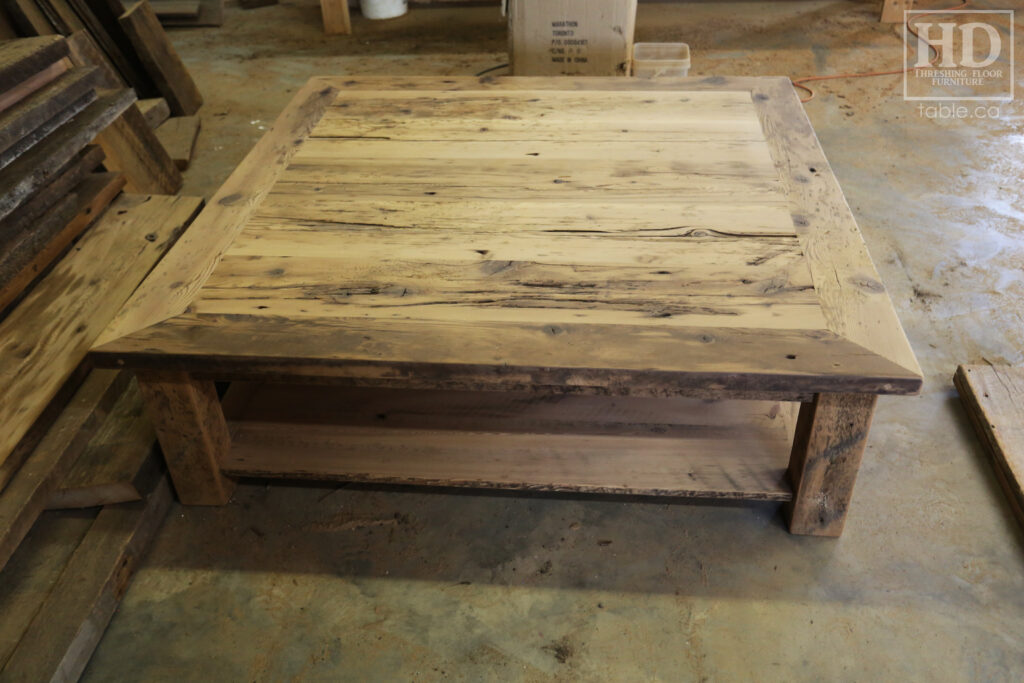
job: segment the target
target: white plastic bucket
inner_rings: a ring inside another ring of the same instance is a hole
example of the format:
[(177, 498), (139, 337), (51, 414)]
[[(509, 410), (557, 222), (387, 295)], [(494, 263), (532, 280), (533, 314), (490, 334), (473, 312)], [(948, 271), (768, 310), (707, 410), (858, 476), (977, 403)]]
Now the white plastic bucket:
[(360, 4), (362, 13), (366, 18), (378, 20), (398, 17), (407, 13), (408, 7), (407, 0), (360, 0)]
[(635, 43), (633, 50), (632, 76), (645, 78), (658, 77), (684, 77), (688, 75), (691, 63), (689, 46), (685, 43)]

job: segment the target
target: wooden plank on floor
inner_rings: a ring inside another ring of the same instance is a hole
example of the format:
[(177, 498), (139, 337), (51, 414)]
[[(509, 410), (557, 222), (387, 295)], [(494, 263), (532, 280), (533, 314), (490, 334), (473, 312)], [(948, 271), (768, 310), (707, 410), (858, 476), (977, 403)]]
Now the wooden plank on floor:
[(100, 81), (100, 72), (96, 67), (72, 68), (58, 78), (0, 114), (0, 154), (5, 154), (10, 148), (18, 147), (22, 153), (39, 140), (29, 137), (33, 141), (30, 145), (17, 144), (63, 113), (68, 113), (68, 119), (96, 99), (95, 89)]
[(198, 19), (200, 10), (200, 4), (199, 0), (155, 0), (151, 2), (154, 13), (162, 20), (166, 18)]
[(0, 423), (6, 426), (0, 434), (0, 487), (4, 486), (18, 468), (7, 460), (10, 454), (60, 386), (86, 354), (100, 332), (201, 208), (200, 198), (173, 196), (122, 195), (79, 242), (74, 250), (58, 264), (0, 324), (0, 385), (6, 388), (0, 396)]
[[(18, 252), (7, 260), (8, 250), (4, 248), (0, 262), (0, 310), (5, 308), (27, 290), (33, 281), (55, 262), (77, 237), (81, 234), (98, 218), (124, 187), (125, 181), (123, 174), (109, 172), (91, 174), (71, 190), (74, 201), (74, 211), (70, 220), (51, 229), (40, 228), (44, 235), (33, 235), (22, 244)], [(40, 219), (40, 226), (45, 226), (46, 222)]]
[(1, 679), (16, 681), (26, 680), (75, 681), (80, 677), (138, 566), (167, 515), (172, 499), (170, 485), (165, 474), (159, 474), (149, 490), (145, 501), (104, 507), (74, 553), (0, 674)]
[(19, 545), (57, 487), (68, 468), (83, 451), (91, 438), (128, 384), (129, 374), (114, 370), (94, 370), (89, 376), (11, 481), (0, 493), (0, 567), (4, 566)]
[(196, 18), (176, 17), (165, 17), (161, 19), (161, 23), (165, 26), (172, 27), (180, 27), (193, 26), (197, 27), (206, 26), (212, 26), (214, 27), (223, 25), (224, 5), (224, 0), (200, 0), (199, 14)]
[(1020, 523), (1024, 526), (1024, 368), (986, 365), (960, 365), (954, 376), (954, 383), (978, 436), (992, 457), (995, 471), (1013, 512)]
[(138, 101), (138, 106), (146, 121), (152, 129), (156, 129), (170, 117), (170, 110), (166, 100), (162, 98), (150, 98)]
[(137, 384), (133, 381), (119, 399), (85, 450), (74, 463), (47, 504), (49, 509), (89, 507), (140, 500), (144, 492), (140, 490), (140, 483), (147, 475), (147, 467), (160, 460), (155, 447), (156, 436), (154, 428), (144, 413), (144, 408)]
[(43, 513), (34, 525), (33, 530), (0, 573), (0, 614), (5, 615), (0, 621), (0, 670), (7, 661), (55, 584), (71, 556), (79, 545), (98, 514), (98, 510), (76, 510)]
[(0, 218), (7, 216), (33, 193), (48, 183), (61, 168), (127, 109), (134, 100), (134, 93), (128, 89), (103, 95), (66, 124), (0, 171)]
[(202, 104), (202, 97), (191, 76), (175, 50), (149, 3), (144, 1), (136, 4), (119, 17), (119, 22), (130, 39), (138, 55), (161, 94), (167, 101), (172, 113), (179, 116), (196, 114)]
[(181, 188), (183, 181), (180, 172), (137, 107), (134, 103), (108, 127), (97, 135), (96, 142), (103, 148), (106, 155), (105, 167), (124, 173), (129, 191), (174, 194)]
[(68, 55), (68, 47), (61, 36), (41, 36), (10, 41), (0, 42), (0, 91), (10, 90), (42, 71), (50, 65)]
[(183, 170), (187, 169), (193, 154), (194, 146), (200, 130), (201, 121), (199, 116), (180, 116), (169, 119), (156, 129), (157, 137), (178, 169)]

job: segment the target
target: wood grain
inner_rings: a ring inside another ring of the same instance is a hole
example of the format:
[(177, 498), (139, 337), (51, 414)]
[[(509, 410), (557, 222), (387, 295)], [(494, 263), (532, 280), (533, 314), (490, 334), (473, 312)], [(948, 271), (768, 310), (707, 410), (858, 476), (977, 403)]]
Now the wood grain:
[(8, 481), (13, 473), (4, 467), (8, 456), (67, 376), (82, 359), (103, 327), (199, 210), (202, 200), (186, 197), (123, 195), (75, 247), (0, 324), (0, 384), (7, 387), (0, 397), (0, 422), (6, 426), (0, 436), (0, 488)]
[[(833, 393), (915, 393), (921, 385), (920, 371), (851, 215), (790, 84), (783, 79), (605, 79), (337, 78), (310, 82), (331, 84), (339, 93), (307, 135), (295, 135), (296, 151), (252, 212), (229, 227), (220, 224), (178, 247), (126, 311), (97, 347), (98, 361), (241, 377), (317, 373), (357, 382), (445, 382), (445, 386), (509, 388), (531, 382), (618, 393), (634, 379), (641, 395), (716, 392), (735, 395)], [(299, 103), (284, 114), (294, 122)]]
[(231, 418), (232, 447), (222, 466), (228, 471), (246, 475), (341, 479), (351, 481), (515, 489), (761, 500), (788, 500), (791, 495), (784, 478), (792, 428), (785, 405), (777, 402), (709, 402), (690, 399), (643, 399), (480, 392), (405, 391), (299, 386), (232, 386), (224, 405), (237, 404), (238, 414)]
[(788, 477), (794, 493), (792, 502), (785, 507), (791, 533), (798, 534), (837, 537), (841, 535), (868, 434), (877, 396), (869, 394), (819, 394), (812, 402), (802, 404), (797, 423), (788, 472)]
[(233, 481), (221, 474), (220, 463), (230, 448), (230, 436), (216, 391), (212, 382), (193, 379), (185, 373), (139, 373), (138, 385), (146, 407), (146, 413), (155, 429), (180, 501), (192, 505), (222, 505), (229, 501), (235, 485)]
[(979, 365), (960, 365), (953, 379), (961, 400), (979, 439), (992, 458), (995, 473), (1018, 522), (1024, 525), (1024, 400), (1024, 369), (1005, 366)]
[(291, 107), (284, 112), (212, 198), (196, 224), (119, 313), (100, 339), (105, 340), (119, 337), (182, 312), (202, 285), (252, 212), (261, 202), (306, 135), (335, 95), (335, 89), (313, 80), (298, 92)]

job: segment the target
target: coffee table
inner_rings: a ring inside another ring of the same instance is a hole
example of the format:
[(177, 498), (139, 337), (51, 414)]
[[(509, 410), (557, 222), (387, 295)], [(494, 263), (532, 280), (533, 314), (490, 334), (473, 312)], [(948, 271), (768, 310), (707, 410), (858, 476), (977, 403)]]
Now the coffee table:
[[(788, 79), (340, 78), (310, 80), (128, 303), (92, 351), (98, 365), (135, 369), (179, 496), (185, 504), (224, 504), (237, 476), (295, 477), (389, 483), (746, 500), (783, 500), (791, 532), (836, 537), (842, 529), (878, 394), (916, 394), (922, 381), (919, 367), (835, 178)], [(221, 403), (213, 381), (233, 382)]]

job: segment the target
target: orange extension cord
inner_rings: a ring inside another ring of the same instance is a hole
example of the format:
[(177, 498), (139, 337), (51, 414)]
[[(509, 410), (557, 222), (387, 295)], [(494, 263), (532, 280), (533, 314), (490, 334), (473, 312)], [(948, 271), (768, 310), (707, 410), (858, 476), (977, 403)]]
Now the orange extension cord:
[[(808, 82), (838, 79), (848, 79), (902, 74), (921, 68), (916, 66), (909, 69), (905, 67), (897, 70), (857, 73), (850, 73), (813, 76), (791, 79), (793, 86), (807, 92), (808, 96), (800, 101), (806, 103), (813, 99), (815, 94), (813, 90), (804, 84)], [(965, 0), (962, 4), (952, 7), (915, 15), (907, 20), (906, 25), (909, 32), (919, 39), (919, 35), (911, 22), (926, 16), (962, 9), (969, 5), (969, 0)], [(940, 55), (938, 49), (929, 42), (925, 41), (934, 54), (929, 61), (929, 65), (933, 65)]]

